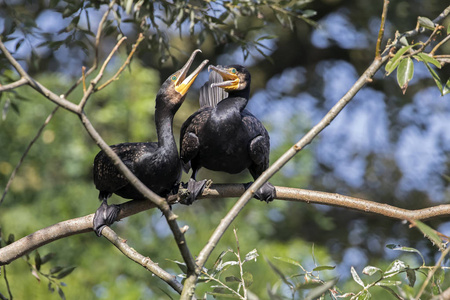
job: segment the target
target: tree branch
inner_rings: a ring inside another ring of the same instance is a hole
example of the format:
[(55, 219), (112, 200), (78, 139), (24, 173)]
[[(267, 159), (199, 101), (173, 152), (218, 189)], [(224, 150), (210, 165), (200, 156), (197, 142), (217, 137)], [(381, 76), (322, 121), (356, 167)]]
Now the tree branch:
[[(95, 51), (94, 62), (91, 68), (80, 77), (76, 83), (64, 94), (60, 97), (65, 98), (82, 82), (86, 76), (87, 76), (97, 69), (98, 65), (98, 56), (100, 40), (103, 24), (105, 23), (110, 11), (115, 3), (115, 0), (112, 0), (107, 10), (104, 14), (98, 26), (95, 43), (94, 49)], [(0, 200), (0, 206), (5, 198), (11, 184), (14, 179), (17, 172), (31, 148), (40, 136), (44, 129), (49, 123), (58, 110), (60, 106), (57, 106), (48, 116), (34, 137), (28, 145), (25, 151), (11, 174), (3, 193), (2, 197)], [(21, 79), (15, 82), (18, 86), (13, 87), (12, 84), (3, 86), (5, 90), (7, 86), (14, 88), (18, 87), (29, 82), (23, 76)], [(0, 91), (2, 91), (2, 87), (0, 87)]]
[[(220, 239), (229, 226), (252, 197), (253, 193), (257, 190), (277, 172), (292, 158), (305, 147), (326, 127), (327, 127), (338, 114), (350, 101), (365, 84), (370, 81), (375, 73), (384, 63), (389, 57), (385, 56), (380, 59), (375, 59), (369, 67), (350, 89), (335, 105), (318, 124), (313, 127), (304, 137), (287, 151), (264, 172), (250, 187), (241, 197), (220, 223), (210, 238), (208, 242), (198, 255), (197, 263), (201, 269), (204, 265)], [(192, 289), (195, 285), (197, 278), (192, 277), (187, 279), (184, 288), (188, 287)]]
[[(436, 206), (415, 210), (411, 210), (400, 208), (382, 203), (337, 194), (293, 188), (276, 186), (276, 199), (281, 200), (297, 202), (302, 202), (310, 204), (319, 204), (351, 209), (365, 213), (370, 213), (400, 220), (425, 220), (438, 217), (446, 217), (450, 216), (450, 204)], [(85, 216), (61, 222), (39, 230), (10, 244), (0, 249), (0, 265), (8, 264), (27, 253), (56, 240), (64, 238), (73, 235), (92, 231), (93, 219), (94, 214), (90, 214)], [(240, 197), (245, 191), (244, 185), (240, 184), (214, 184), (205, 190), (199, 199), (221, 199), (231, 197)], [(143, 201), (133, 200), (120, 204), (120, 211), (117, 221), (146, 210), (149, 210), (157, 206), (149, 201)], [(169, 204), (176, 204), (180, 199), (176, 197), (170, 197)], [(182, 189), (179, 194), (183, 193)]]
[(176, 281), (176, 276), (172, 275), (163, 269), (156, 263), (152, 261), (149, 257), (145, 257), (127, 244), (125, 239), (120, 238), (110, 227), (105, 227), (102, 231), (102, 235), (106, 238), (113, 244), (126, 256), (133, 261), (142, 266), (151, 272), (171, 286), (175, 291), (181, 294), (183, 286), (177, 279)]
[(380, 59), (381, 57), (381, 51), (380, 51), (382, 39), (384, 34), (385, 24), (385, 20), (386, 22), (388, 8), (389, 2), (389, 0), (384, 0), (383, 10), (381, 18), (381, 23), (376, 45), (376, 50), (375, 57), (376, 59)]
[(4, 85), (0, 85), (0, 92), (2, 92), (17, 88), (28, 83), (27, 79), (26, 79), (22, 77), (18, 80), (9, 84)]

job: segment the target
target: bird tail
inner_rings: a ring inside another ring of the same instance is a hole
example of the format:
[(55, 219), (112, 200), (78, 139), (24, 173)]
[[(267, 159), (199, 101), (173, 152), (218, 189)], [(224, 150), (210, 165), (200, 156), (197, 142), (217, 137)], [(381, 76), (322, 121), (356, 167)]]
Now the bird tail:
[(223, 90), (222, 88), (218, 87), (212, 87), (211, 89), (211, 84), (221, 82), (223, 81), (222, 77), (218, 73), (213, 71), (209, 75), (209, 79), (200, 89), (200, 95), (199, 99), (200, 107), (211, 106), (209, 107), (214, 107), (222, 100), (228, 97), (228, 93)]

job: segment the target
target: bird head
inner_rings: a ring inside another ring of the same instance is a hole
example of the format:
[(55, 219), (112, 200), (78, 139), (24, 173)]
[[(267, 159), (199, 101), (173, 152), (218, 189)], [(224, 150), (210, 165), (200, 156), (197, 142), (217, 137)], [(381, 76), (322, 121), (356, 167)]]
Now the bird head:
[(197, 49), (191, 55), (189, 59), (183, 67), (168, 77), (161, 87), (158, 93), (157, 98), (157, 106), (159, 98), (165, 105), (169, 105), (177, 109), (182, 104), (189, 89), (195, 80), (198, 75), (206, 65), (208, 62), (208, 60), (204, 60), (189, 76), (187, 75), (190, 67), (194, 60), (197, 53), (201, 52), (201, 50)]
[(211, 87), (218, 87), (223, 88), (226, 92), (231, 93), (237, 91), (243, 91), (241, 90), (249, 89), (251, 80), (250, 74), (248, 70), (244, 67), (240, 65), (216, 66), (210, 65), (208, 68), (209, 71), (212, 70), (218, 73), (222, 78), (224, 82), (220, 82), (211, 84)]

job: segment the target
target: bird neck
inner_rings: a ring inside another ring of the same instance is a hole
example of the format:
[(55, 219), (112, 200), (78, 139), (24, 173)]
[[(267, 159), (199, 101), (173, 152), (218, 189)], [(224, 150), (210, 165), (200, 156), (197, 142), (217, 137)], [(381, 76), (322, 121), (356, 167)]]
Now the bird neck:
[(173, 123), (174, 113), (169, 109), (165, 107), (156, 107), (155, 114), (155, 118), (156, 128), (158, 139), (158, 145), (161, 147), (177, 151), (175, 140), (173, 134)]
[(236, 109), (240, 111), (241, 112), (245, 109), (248, 102), (248, 98), (237, 96), (230, 94), (228, 98), (224, 99), (218, 104), (218, 108), (225, 111), (228, 110)]

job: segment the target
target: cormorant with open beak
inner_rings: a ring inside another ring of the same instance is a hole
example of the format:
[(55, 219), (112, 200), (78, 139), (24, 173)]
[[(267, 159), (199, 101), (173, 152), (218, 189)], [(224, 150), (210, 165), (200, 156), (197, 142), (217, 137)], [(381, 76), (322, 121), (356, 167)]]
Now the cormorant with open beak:
[[(188, 71), (196, 55), (201, 50), (195, 50), (185, 65), (178, 71), (172, 74), (162, 85), (156, 97), (155, 119), (158, 142), (124, 143), (110, 146), (130, 170), (150, 189), (157, 194), (163, 197), (167, 196), (171, 191), (175, 190), (180, 181), (181, 175), (181, 165), (173, 133), (173, 117), (185, 99), (186, 94), (200, 72), (209, 60), (205, 60), (187, 77)], [(114, 165), (104, 152), (100, 151), (94, 159), (93, 176), (95, 185), (99, 191), (99, 199), (103, 202), (96, 212), (94, 218), (94, 230), (99, 237), (104, 226), (112, 224), (115, 220), (120, 210), (120, 205), (107, 205), (107, 199), (114, 193), (126, 199), (144, 199), (143, 195), (135, 189)]]
[[(180, 155), (184, 169), (187, 173), (191, 167), (193, 172), (189, 183), (196, 181), (197, 171), (202, 167), (212, 170), (235, 174), (248, 169), (255, 180), (269, 167), (270, 138), (267, 131), (261, 122), (247, 110), (245, 109), (249, 99), (251, 78), (249, 71), (241, 65), (231, 65), (226, 67), (218, 66), (208, 66), (215, 72), (211, 72), (209, 81), (202, 87), (200, 95), (200, 104), (201, 108), (187, 119), (182, 126), (180, 140)], [(255, 192), (255, 196), (258, 200), (269, 202), (275, 198), (275, 187), (267, 181), (260, 189)], [(194, 195), (199, 194), (196, 190)], [(191, 198), (190, 201), (196, 200)]]

